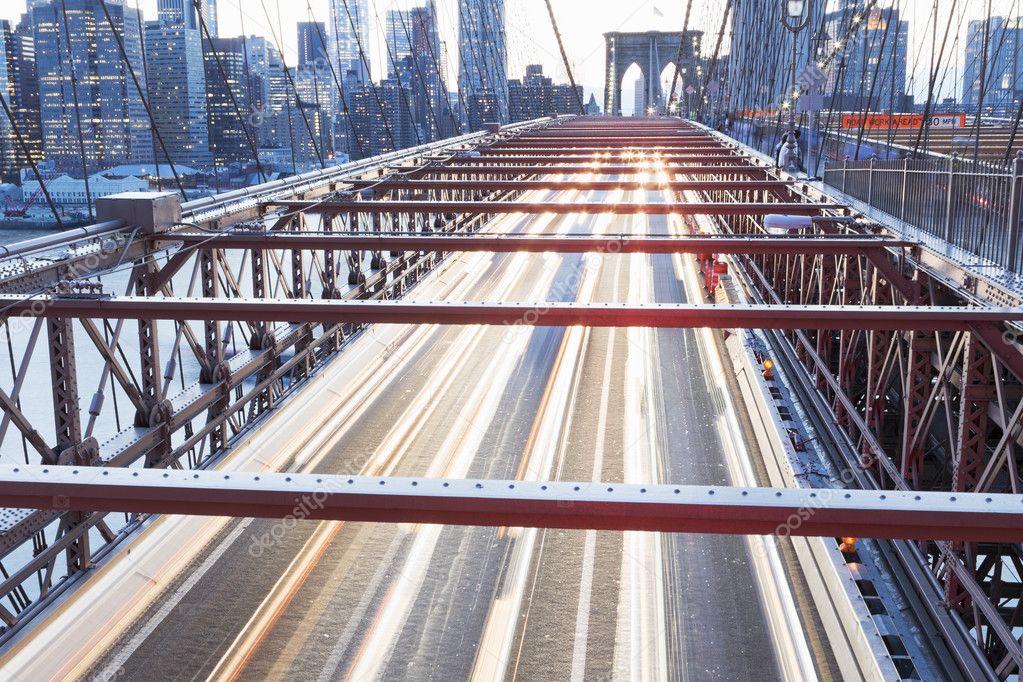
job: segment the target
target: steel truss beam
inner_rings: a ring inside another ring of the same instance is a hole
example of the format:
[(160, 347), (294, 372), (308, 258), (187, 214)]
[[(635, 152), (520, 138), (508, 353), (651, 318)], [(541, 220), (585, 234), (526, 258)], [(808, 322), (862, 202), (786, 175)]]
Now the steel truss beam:
[(567, 215), (576, 214), (635, 215), (760, 215), (778, 214), (815, 216), (829, 210), (834, 211), (846, 208), (839, 204), (783, 203), (570, 203), (546, 202), (478, 201), (316, 201), (274, 200), (263, 205), (316, 214), (335, 214), (343, 212), (426, 214), (450, 213), (468, 215), (527, 214), (550, 214)]
[(358, 190), (371, 188), (381, 192), (390, 191), (568, 191), (576, 190), (583, 191), (651, 191), (668, 190), (680, 192), (685, 191), (744, 191), (779, 190), (791, 186), (791, 181), (777, 180), (742, 180), (732, 181), (710, 180), (672, 180), (665, 182), (654, 180), (643, 181), (633, 180), (492, 180), (488, 179), (474, 180), (384, 179), (380, 180), (362, 180), (349, 183), (352, 188)]
[(597, 168), (625, 163), (633, 168), (633, 172), (646, 173), (656, 171), (706, 166), (727, 168), (737, 166), (744, 168), (750, 166), (743, 156), (730, 156), (726, 154), (670, 156), (662, 156), (660, 164), (655, 165), (653, 158), (637, 158), (632, 162), (607, 158), (597, 158), (591, 155), (571, 156), (537, 154), (532, 156), (523, 155), (462, 157), (445, 158), (442, 163), (453, 168), (460, 168), (470, 173), (477, 169), (484, 169), (490, 166), (514, 166), (520, 164), (524, 166), (549, 166), (553, 168), (583, 164), (591, 164)]
[[(618, 157), (635, 154), (638, 150), (622, 149), (613, 149), (597, 146), (584, 147), (576, 146), (553, 147), (547, 143), (533, 143), (526, 142), (510, 144), (499, 143), (478, 149), (479, 153), (484, 156), (495, 154), (536, 154), (541, 150), (552, 155), (578, 155), (582, 154), (597, 155), (612, 155)], [(683, 144), (652, 146), (638, 148), (642, 153), (659, 154), (713, 153), (718, 151), (723, 154), (736, 154), (736, 150), (732, 147), (727, 147), (714, 140), (707, 140)]]
[(827, 489), (788, 489), (592, 483), (452, 480), (257, 473), (189, 472), (78, 467), (0, 466), (0, 494), (8, 505), (21, 508), (275, 518), (288, 517), (299, 506), (307, 519), (377, 522), (760, 535), (839, 536), (924, 540), (970, 540), (982, 542), (1023, 542), (1023, 496), (959, 493), (897, 492)]
[(136, 297), (39, 297), (28, 299), (0, 294), (0, 309), (5, 317), (76, 318), (237, 321), (241, 322), (288, 321), (295, 323), (343, 323), (497, 325), (680, 328), (729, 328), (968, 331), (978, 326), (999, 325), (1009, 322), (1023, 323), (1023, 309), (963, 307), (806, 305), (800, 306), (755, 305), (658, 304), (636, 305), (617, 303), (522, 303), (426, 302), (347, 300), (303, 300), (154, 298)]
[(907, 240), (860, 238), (685, 237), (637, 237), (620, 235), (572, 237), (502, 235), (395, 234), (270, 232), (264, 233), (233, 232), (214, 238), (208, 233), (179, 233), (165, 236), (168, 242), (179, 242), (184, 246), (207, 244), (218, 249), (318, 249), (335, 250), (468, 252), (596, 253), (695, 254), (732, 253), (755, 254), (864, 254), (890, 248), (911, 248), (917, 244)]
[[(535, 165), (480, 166), (474, 167), (443, 165), (413, 166), (397, 166), (390, 169), (402, 173), (411, 173), (418, 177), (425, 175), (457, 175), (474, 178), (495, 175), (529, 176), (546, 175), (576, 175), (580, 174), (630, 176), (649, 173), (635, 164), (613, 163), (602, 163), (598, 165), (589, 164), (581, 165)], [(667, 173), (669, 177), (681, 175), (692, 177), (701, 176), (767, 176), (768, 168), (745, 164), (730, 165), (684, 166), (671, 165), (657, 170)]]
[[(593, 154), (560, 154), (538, 153), (545, 150), (539, 148), (532, 154), (489, 154), (476, 157), (453, 157), (441, 160), (448, 165), (475, 167), (479, 165), (538, 164), (583, 163), (599, 163), (604, 160)], [(679, 154), (658, 152), (657, 158), (637, 158), (632, 161), (642, 166), (660, 161), (663, 165), (708, 164), (745, 161), (744, 157), (737, 156), (723, 150), (719, 153)], [(610, 161), (622, 162), (622, 159), (606, 159)]]
[(516, 142), (533, 142), (554, 147), (565, 147), (573, 145), (600, 146), (609, 150), (614, 149), (639, 149), (645, 147), (659, 147), (694, 140), (702, 140), (715, 139), (704, 136), (672, 135), (620, 136), (582, 135), (578, 136), (543, 136), (515, 138)]

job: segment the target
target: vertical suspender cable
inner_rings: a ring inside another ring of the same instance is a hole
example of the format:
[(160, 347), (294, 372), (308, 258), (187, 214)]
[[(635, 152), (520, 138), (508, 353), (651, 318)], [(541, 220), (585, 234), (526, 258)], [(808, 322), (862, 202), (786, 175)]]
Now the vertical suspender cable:
[[(959, 0), (952, 0), (952, 4), (949, 10), (949, 15), (942, 41), (940, 50), (935, 58), (932, 46), (932, 70), (928, 84), (928, 95), (923, 114), (924, 123), (928, 120), (933, 106), (935, 94), (935, 88), (939, 65), (943, 58), (956, 6)], [(918, 153), (927, 125), (922, 125), (918, 133), (914, 146), (914, 154)], [(935, 21), (937, 21), (938, 0), (934, 1)]]
[[(142, 45), (141, 57), (142, 59), (143, 75), (146, 85), (146, 96), (151, 102), (152, 96), (150, 88), (151, 82), (148, 69), (148, 63), (146, 51), (146, 41), (144, 28), (142, 20), (142, 14), (139, 8), (139, 1), (135, 0), (134, 7), (136, 19), (136, 23)], [(159, 159), (155, 135), (153, 138), (152, 151), (154, 158), (154, 163), (157, 182), (157, 186), (162, 188), (162, 178), (160, 169)]]

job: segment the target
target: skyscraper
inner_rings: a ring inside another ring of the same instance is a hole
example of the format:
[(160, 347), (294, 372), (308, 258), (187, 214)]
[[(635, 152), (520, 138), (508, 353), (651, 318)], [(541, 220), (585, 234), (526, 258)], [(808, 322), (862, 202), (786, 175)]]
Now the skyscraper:
[[(906, 75), (908, 52), (908, 22), (901, 21), (898, 9), (873, 7), (866, 16), (862, 27), (855, 31), (855, 36), (843, 50), (843, 55), (837, 66), (832, 68), (828, 92), (835, 91), (838, 99), (838, 106), (845, 110), (906, 111), (911, 108), (911, 99), (907, 96)], [(834, 49), (834, 42), (849, 32), (850, 25), (859, 10), (850, 2), (851, 7), (828, 14), (825, 19), (827, 32), (832, 42), (829, 52)]]
[(400, 63), (404, 58), (413, 56), (411, 40), (411, 33), (414, 22), (412, 16), (412, 10), (388, 10), (386, 17), (385, 34), (390, 73), (395, 73), (396, 63)]
[(323, 70), (330, 77), (327, 61), (329, 52), (324, 41), (327, 35), (326, 26), (321, 22), (297, 22), (297, 31), (298, 67), (315, 67)]
[(392, 10), (388, 12), (386, 22), (386, 37), (390, 76), (400, 81), (403, 87), (409, 91), (413, 118), (417, 127), (419, 140), (426, 141), (453, 134), (450, 109), (447, 105), (443, 85), (441, 52), (435, 4), (432, 0), (423, 5), (405, 10)]
[[(198, 20), (195, 10), (195, 0), (158, 0), (158, 17), (161, 22), (168, 25), (182, 25), (187, 28), (201, 30), (203, 24)], [(218, 28), (216, 0), (198, 0), (199, 7), (207, 28), (211, 37), (218, 37)]]
[(375, 93), (368, 85), (357, 85), (353, 78), (348, 87), (349, 97), (349, 108), (352, 121), (352, 135), (359, 143), (352, 143), (352, 149), (361, 148), (363, 157), (375, 156), (414, 144), (413, 121), (404, 102), (409, 93), (393, 79), (386, 79), (377, 84)]
[[(17, 170), (16, 159), (18, 154), (16, 141), (11, 123), (6, 115), (0, 115), (0, 182), (10, 181)], [(0, 94), (9, 108), (13, 97), (13, 84), (8, 72), (8, 63), (6, 59), (0, 57)], [(7, 21), (0, 25), (0, 48), (4, 47), (5, 36), (4, 35)], [(0, 50), (0, 56), (3, 57), (4, 50)]]
[[(43, 158), (39, 104), (38, 77), (35, 58), (34, 42), (26, 15), (15, 31), (6, 20), (0, 22), (0, 66), (5, 72), (0, 78), (0, 90), (8, 104), (24, 144), (34, 160), (39, 161)], [(10, 124), (5, 115), (0, 114), (0, 157), (0, 173), (13, 180), (17, 170), (30, 164), (14, 134), (14, 126)]]
[[(330, 17), (331, 23), (327, 30), (330, 36), (328, 49), (339, 79), (345, 79), (350, 71), (354, 71), (359, 82), (368, 82), (370, 74), (366, 66), (369, 62), (370, 43), (369, 38), (369, 0), (330, 0)], [(361, 60), (359, 43), (366, 52), (366, 64)]]
[(300, 171), (319, 167), (321, 158), (327, 164), (334, 156), (334, 133), (331, 113), (334, 88), (331, 78), (324, 70), (313, 68), (300, 68), (294, 76), (296, 89), (295, 104), (291, 108), (290, 135), (295, 159)]
[(280, 126), (284, 123), (284, 102), (280, 93), (286, 93), (282, 62), (276, 49), (265, 37), (251, 35), (243, 38), (244, 62), (248, 76), (245, 86), (247, 99), (249, 103), (248, 122), (255, 134), (257, 147), (270, 148), (281, 145)]
[(975, 113), (980, 103), (981, 81), (984, 63), (988, 63), (987, 78), (984, 89), (984, 114), (1009, 118), (1016, 115), (1023, 92), (1023, 55), (1019, 54), (1023, 39), (1023, 18), (992, 17), (989, 24), (983, 20), (969, 21), (967, 31), (965, 69), (963, 81), (962, 105), (968, 110)]
[(204, 44), (204, 60), (210, 148), (218, 165), (240, 164), (254, 161), (248, 138), (254, 131), (253, 109), (250, 101), (249, 75), (246, 68), (246, 38), (216, 38)]
[(146, 86), (138, 11), (121, 4), (107, 3), (114, 31), (108, 22), (100, 0), (53, 0), (33, 7), (34, 36), (39, 83), (41, 119), (46, 156), (61, 169), (80, 176), (84, 170), (90, 172), (125, 163), (151, 163), (153, 159), (153, 139), (146, 111), (120, 54), (116, 31), (143, 91)]
[(507, 58), (505, 27), (505, 0), (459, 0), (459, 35), (460, 57), (459, 82), (466, 99), (468, 112), (468, 128), (478, 130), (487, 122), (507, 122), (509, 118), (506, 70)]
[[(158, 22), (147, 24), (145, 33), (150, 105), (157, 128), (166, 147), (170, 162), (203, 168), (209, 166), (212, 160), (209, 145), (209, 131), (207, 117), (206, 84), (200, 31), (180, 25), (167, 25)], [(157, 146), (158, 162), (166, 162), (163, 151)]]

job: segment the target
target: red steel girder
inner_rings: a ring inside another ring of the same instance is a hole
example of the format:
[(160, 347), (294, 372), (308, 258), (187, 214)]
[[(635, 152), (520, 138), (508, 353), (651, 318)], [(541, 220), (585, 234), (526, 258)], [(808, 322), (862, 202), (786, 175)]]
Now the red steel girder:
[(865, 329), (964, 331), (975, 325), (1023, 322), (1023, 309), (1015, 308), (876, 306), (814, 306), (586, 303), (553, 303), (421, 302), (365, 300), (225, 299), (66, 296), (23, 298), (16, 295), (0, 295), (0, 309), (5, 317), (201, 320), (256, 322), (413, 324), (626, 327), (670, 328)]
[(856, 238), (697, 237), (624, 236), (620, 235), (570, 237), (478, 234), (469, 236), (465, 235), (389, 233), (385, 234), (370, 233), (230, 232), (214, 237), (207, 233), (182, 232), (161, 235), (160, 239), (189, 246), (201, 245), (221, 249), (275, 249), (392, 251), (578, 253), (712, 254), (716, 253), (745, 254), (793, 254), (860, 255), (886, 248), (911, 248), (916, 242), (890, 239)]
[[(598, 175), (633, 175), (650, 172), (637, 164), (615, 163), (554, 165), (535, 165), (475, 166), (453, 165), (400, 166), (390, 169), (397, 172), (424, 175), (434, 174), (476, 176), (508, 175), (517, 176), (589, 174)], [(745, 163), (738, 163), (734, 165), (700, 165), (688, 166), (670, 165), (657, 169), (670, 175), (703, 176), (766, 176), (768, 169)], [(739, 157), (735, 161), (743, 161)]]
[[(593, 154), (573, 156), (558, 154), (535, 153), (531, 155), (485, 155), (474, 157), (451, 157), (442, 160), (445, 164), (455, 166), (530, 164), (569, 164), (592, 163), (601, 164), (606, 160), (611, 164), (624, 162), (620, 159), (602, 159)], [(659, 158), (664, 165), (683, 165), (688, 164), (709, 165), (726, 162), (745, 162), (747, 157), (726, 153), (713, 153), (711, 154), (662, 154)], [(650, 165), (655, 161), (652, 157), (623, 161), (638, 166)]]
[(351, 477), (309, 474), (255, 473), (50, 466), (0, 466), (0, 497), (8, 507), (86, 512), (127, 512), (270, 518), (294, 517), (297, 506), (307, 520), (338, 520), (371, 522), (757, 535), (844, 536), (921, 540), (960, 540), (1013, 543), (1023, 541), (1023, 516), (1020, 495), (823, 489), (785, 489), (633, 484)]
[(589, 147), (598, 146), (608, 151), (633, 148), (637, 149), (675, 145), (683, 145), (688, 143), (715, 139), (696, 136), (692, 137), (678, 136), (613, 137), (603, 136), (593, 136), (591, 137), (565, 137), (531, 138), (521, 139), (516, 142), (524, 145), (533, 143), (542, 144), (552, 147)]
[(586, 147), (573, 146), (569, 147), (556, 147), (543, 143), (528, 143), (500, 145), (493, 145), (476, 149), (483, 155), (496, 154), (537, 153), (538, 148), (553, 154), (611, 154), (615, 156), (638, 152), (651, 154), (666, 153), (700, 153), (719, 150), (723, 152), (736, 152), (735, 148), (727, 147), (716, 141), (709, 140), (672, 145), (663, 145), (639, 148), (635, 150), (610, 148), (596, 146)]
[(764, 215), (775, 214), (819, 216), (822, 211), (844, 209), (838, 204), (784, 203), (580, 203), (558, 202), (470, 201), (327, 201), (278, 200), (266, 202), (265, 205), (318, 214), (335, 214), (344, 212), (426, 214), (448, 213), (468, 215), (499, 214), (561, 214), (656, 215)]
[(476, 191), (531, 191), (538, 190), (561, 191), (642, 191), (646, 190), (699, 191), (727, 191), (776, 190), (792, 186), (792, 181), (780, 180), (671, 180), (664, 182), (653, 180), (644, 181), (632, 180), (503, 180), (389, 179), (375, 180), (359, 180), (348, 183), (353, 189), (371, 188), (380, 191), (402, 190), (417, 191), (467, 190)]
[(517, 154), (534, 154), (541, 153), (563, 156), (586, 156), (633, 157), (641, 155), (654, 156), (676, 156), (684, 154), (700, 154), (722, 156), (737, 156), (736, 150), (719, 145), (707, 144), (676, 146), (643, 147), (638, 149), (604, 149), (600, 147), (552, 147), (548, 144), (525, 144), (520, 146), (508, 147), (482, 147), (478, 150), (482, 156), (505, 156)]

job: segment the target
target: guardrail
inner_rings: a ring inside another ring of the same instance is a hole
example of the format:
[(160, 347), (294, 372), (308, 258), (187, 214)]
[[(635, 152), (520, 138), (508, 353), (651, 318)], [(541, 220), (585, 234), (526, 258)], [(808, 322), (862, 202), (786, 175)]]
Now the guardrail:
[(1021, 201), (1023, 197), (1023, 153), (1003, 166), (963, 159), (953, 155), (945, 160), (919, 159), (881, 160), (874, 158), (856, 161), (845, 160), (825, 168), (824, 181), (835, 188), (927, 233), (1014, 273), (1023, 272), (1021, 253)]

